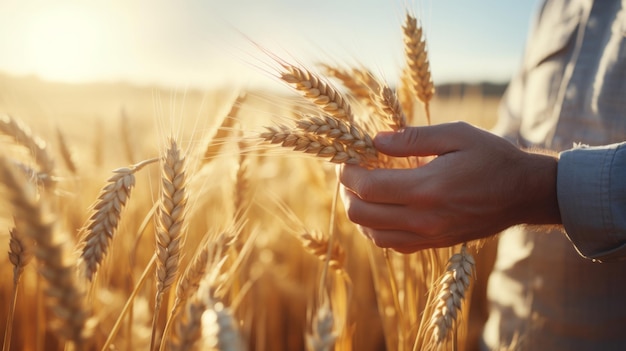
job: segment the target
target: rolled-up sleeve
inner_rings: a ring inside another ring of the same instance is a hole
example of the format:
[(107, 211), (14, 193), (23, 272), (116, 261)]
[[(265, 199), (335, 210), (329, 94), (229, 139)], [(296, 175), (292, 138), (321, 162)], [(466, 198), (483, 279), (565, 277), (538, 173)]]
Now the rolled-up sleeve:
[(558, 200), (563, 224), (566, 234), (581, 255), (587, 258), (602, 262), (620, 260), (626, 260), (626, 142), (599, 147), (587, 147), (583, 146), (561, 152), (558, 165), (557, 188)]

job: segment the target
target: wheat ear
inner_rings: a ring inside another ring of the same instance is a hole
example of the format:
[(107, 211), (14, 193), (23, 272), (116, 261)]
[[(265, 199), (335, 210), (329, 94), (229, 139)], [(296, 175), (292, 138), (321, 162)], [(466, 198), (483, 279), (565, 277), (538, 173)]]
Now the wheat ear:
[(445, 341), (451, 333), (465, 297), (466, 292), (469, 288), (474, 271), (475, 265), (475, 260), (468, 251), (465, 243), (461, 248), (461, 252), (453, 255), (449, 260), (448, 266), (438, 285), (435, 301), (436, 301), (434, 312), (430, 322), (431, 338), (435, 345), (439, 345)]
[(325, 237), (318, 233), (312, 233), (306, 232), (300, 235), (300, 239), (306, 251), (319, 258), (323, 262), (325, 262), (330, 250), (329, 267), (338, 270), (343, 269), (345, 260), (345, 251), (335, 239), (332, 244), (332, 247), (329, 251), (329, 237)]
[(100, 193), (96, 201), (92, 206), (92, 213), (87, 221), (86, 225), (81, 229), (79, 248), (81, 249), (81, 260), (84, 266), (84, 274), (87, 279), (92, 280), (97, 271), (100, 264), (107, 252), (112, 239), (117, 229), (121, 216), (122, 211), (131, 195), (131, 191), (135, 184), (135, 173), (147, 165), (158, 161), (158, 157), (138, 163), (129, 167), (119, 168), (113, 171), (114, 175), (109, 178), (105, 187), (101, 189)]
[(417, 97), (424, 105), (426, 111), (427, 121), (430, 126), (430, 116), (429, 103), (434, 94), (435, 89), (431, 75), (427, 49), (426, 48), (426, 43), (423, 37), (423, 29), (417, 22), (416, 18), (407, 13), (405, 23), (403, 27), (405, 48), (405, 54), (407, 65), (409, 70), (413, 88)]
[(226, 138), (231, 132), (237, 121), (237, 116), (241, 107), (245, 102), (247, 95), (245, 92), (238, 95), (227, 114), (223, 116), (223, 119), (219, 127), (216, 128), (209, 137), (209, 141), (204, 152), (203, 162), (208, 163), (218, 156), (225, 142)]
[(43, 198), (39, 197), (33, 185), (25, 182), (17, 176), (11, 165), (4, 159), (0, 159), (0, 179), (4, 184), (9, 199), (13, 206), (16, 228), (27, 238), (37, 243), (33, 253), (39, 264), (39, 273), (47, 283), (45, 302), (49, 310), (55, 315), (57, 319), (52, 326), (61, 337), (72, 342), (76, 350), (82, 350), (87, 348), (86, 342), (90, 332), (90, 312), (84, 304), (85, 295), (74, 271), (75, 265), (72, 261), (68, 244), (71, 240), (70, 236), (58, 229), (55, 216), (48, 210)]
[(49, 186), (53, 185), (52, 177), (54, 169), (54, 161), (48, 152), (47, 144), (44, 140), (33, 134), (30, 128), (22, 122), (8, 115), (0, 114), (0, 132), (14, 138), (15, 142), (29, 150), (35, 161), (39, 169), (39, 172), (49, 176), (41, 179), (45, 181), (44, 185)]
[(334, 331), (334, 318), (333, 313), (327, 302), (325, 301), (317, 311), (313, 320), (313, 329), (311, 333), (307, 333), (306, 338), (307, 350), (312, 351), (330, 351), (334, 349), (335, 343), (338, 335)]
[(163, 296), (169, 289), (175, 280), (179, 266), (186, 229), (184, 220), (185, 218), (187, 201), (185, 159), (175, 140), (171, 137), (162, 168), (162, 176), (158, 223), (156, 231), (156, 249), (157, 257), (156, 280), (156, 293), (151, 345), (150, 350), (154, 350), (158, 317)]
[(390, 120), (389, 124), (393, 130), (403, 129), (407, 124), (407, 120), (396, 94), (389, 86), (383, 85), (375, 96), (375, 101), (384, 116)]
[(210, 298), (205, 296), (205, 304), (209, 308), (202, 314), (202, 334), (207, 347), (222, 351), (241, 351), (246, 350), (245, 342), (241, 335), (236, 321), (230, 309), (220, 302), (214, 303)]
[(353, 122), (354, 118), (349, 104), (344, 96), (329, 83), (325, 81), (313, 73), (305, 69), (286, 64), (281, 64), (284, 70), (281, 74), (281, 79), (291, 85), (297, 90), (301, 92), (304, 97), (318, 106), (327, 114), (332, 116), (349, 122)]
[(266, 127), (268, 131), (260, 134), (262, 138), (274, 144), (280, 144), (284, 147), (291, 147), (296, 151), (314, 154), (319, 157), (328, 158), (334, 163), (360, 164), (372, 167), (378, 163), (378, 154), (369, 135), (353, 124), (349, 124), (340, 119), (330, 116), (325, 117), (313, 117), (296, 121), (296, 127), (292, 129), (286, 126)]
[(26, 241), (27, 240), (16, 228), (12, 228), (9, 232), (10, 234), (9, 249), (9, 261), (14, 265), (13, 274), (13, 297), (11, 301), (7, 318), (7, 323), (5, 329), (5, 334), (4, 338), (3, 351), (9, 350), (11, 345), (12, 331), (15, 308), (18, 292), (20, 278), (25, 267), (30, 261), (32, 257), (31, 248), (32, 245), (28, 245)]

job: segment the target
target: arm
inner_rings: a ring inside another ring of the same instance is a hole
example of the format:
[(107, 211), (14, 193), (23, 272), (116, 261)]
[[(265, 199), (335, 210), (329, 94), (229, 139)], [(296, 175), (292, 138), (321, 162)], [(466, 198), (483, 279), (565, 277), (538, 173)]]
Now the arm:
[(559, 224), (561, 220), (557, 199), (557, 157), (522, 151), (506, 140), (465, 123), (452, 123), (426, 127), (411, 127), (396, 133), (380, 133), (374, 140), (377, 149), (386, 154), (399, 157), (414, 156), (438, 156), (424, 166), (412, 169), (380, 169), (368, 170), (354, 166), (343, 166), (340, 175), (340, 180), (344, 186), (343, 196), (348, 216), (351, 220), (361, 226), (362, 232), (373, 240), (378, 246), (391, 248), (403, 252), (413, 252), (424, 248), (448, 246), (492, 235), (516, 224)]

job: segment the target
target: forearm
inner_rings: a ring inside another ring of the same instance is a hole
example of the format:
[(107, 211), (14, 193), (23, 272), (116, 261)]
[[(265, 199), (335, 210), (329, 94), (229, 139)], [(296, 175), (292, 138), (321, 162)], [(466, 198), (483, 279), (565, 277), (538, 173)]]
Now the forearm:
[(588, 148), (584, 147), (569, 150), (561, 153), (558, 166), (557, 187), (558, 199), (562, 220), (566, 233), (581, 255), (593, 259), (604, 261), (626, 259), (626, 143), (622, 143), (599, 147)]

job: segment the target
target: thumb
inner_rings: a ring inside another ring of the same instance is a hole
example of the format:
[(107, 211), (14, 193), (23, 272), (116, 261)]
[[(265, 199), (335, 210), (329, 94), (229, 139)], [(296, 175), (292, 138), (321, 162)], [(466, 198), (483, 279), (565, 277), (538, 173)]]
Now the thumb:
[(381, 132), (377, 134), (373, 141), (377, 150), (385, 154), (396, 157), (419, 156), (430, 156), (441, 155), (458, 150), (470, 140), (472, 126), (462, 122), (449, 123), (422, 127), (407, 127), (396, 132)]

